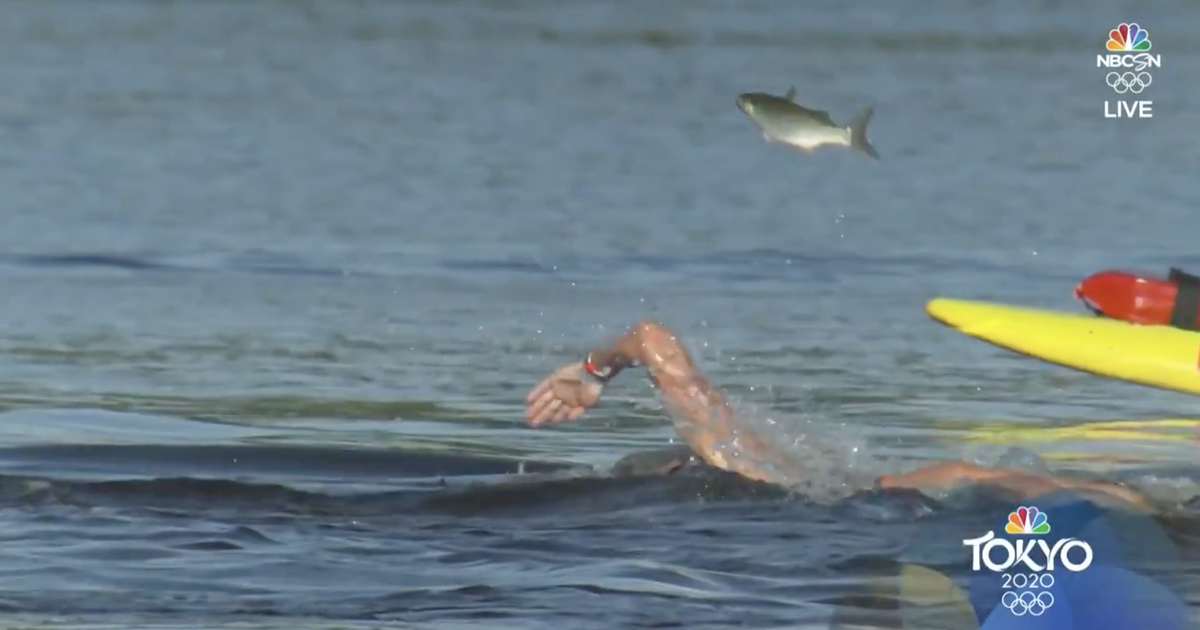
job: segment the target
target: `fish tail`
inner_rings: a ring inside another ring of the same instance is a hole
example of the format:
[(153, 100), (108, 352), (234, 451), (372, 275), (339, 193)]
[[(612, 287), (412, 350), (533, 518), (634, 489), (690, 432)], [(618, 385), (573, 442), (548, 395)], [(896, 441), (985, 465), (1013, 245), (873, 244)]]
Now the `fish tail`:
[(850, 140), (850, 146), (855, 149), (860, 150), (872, 158), (877, 160), (881, 157), (868, 140), (867, 133), (868, 126), (873, 115), (873, 106), (869, 105), (862, 109), (858, 116), (849, 124), (848, 129)]

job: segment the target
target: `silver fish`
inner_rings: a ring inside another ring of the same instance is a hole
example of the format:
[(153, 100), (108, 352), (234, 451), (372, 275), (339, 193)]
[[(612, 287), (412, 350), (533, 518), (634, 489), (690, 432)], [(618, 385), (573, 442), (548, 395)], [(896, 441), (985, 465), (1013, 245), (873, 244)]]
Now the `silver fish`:
[(843, 126), (833, 121), (828, 112), (807, 108), (795, 102), (796, 91), (793, 87), (782, 97), (764, 93), (743, 93), (737, 97), (736, 104), (762, 131), (764, 139), (769, 142), (780, 142), (810, 152), (823, 145), (847, 146), (860, 151), (875, 159), (881, 158), (867, 138), (867, 128), (873, 114), (873, 106), (864, 107), (857, 117), (847, 125)]

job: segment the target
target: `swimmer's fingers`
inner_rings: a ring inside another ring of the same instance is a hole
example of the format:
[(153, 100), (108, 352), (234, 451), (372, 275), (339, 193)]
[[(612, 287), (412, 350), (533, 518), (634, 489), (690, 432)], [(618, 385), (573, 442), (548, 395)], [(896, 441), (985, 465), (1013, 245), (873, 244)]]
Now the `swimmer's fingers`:
[(582, 373), (583, 367), (581, 362), (574, 362), (562, 366), (546, 377), (533, 388), (526, 397), (525, 401), (527, 405), (531, 405), (547, 393), (555, 389), (556, 384), (565, 380), (572, 380), (577, 381)]
[(553, 403), (558, 402), (551, 391), (547, 391), (530, 405), (526, 411), (526, 418), (531, 424), (538, 425), (549, 419), (551, 415), (548, 411)]
[(539, 424), (547, 422), (554, 422), (559, 412), (564, 408), (562, 400), (556, 399), (551, 399), (550, 403), (545, 408), (540, 415), (538, 421), (534, 424)]
[(536, 413), (529, 422), (533, 425), (536, 426), (549, 422), (558, 422), (562, 420), (559, 417), (560, 412), (568, 411), (572, 408), (564, 404), (562, 400), (552, 397), (548, 397), (545, 404), (537, 409)]
[(551, 398), (543, 407), (539, 407), (537, 413), (529, 421), (535, 426), (549, 422), (554, 423), (559, 423), (578, 419), (587, 409), (583, 407), (573, 406), (559, 399)]
[(536, 401), (550, 391), (552, 387), (552, 377), (547, 377), (540, 382), (527, 396), (525, 400), (526, 405), (532, 406)]
[(587, 408), (579, 406), (573, 406), (569, 403), (564, 402), (554, 415), (551, 421), (555, 423), (559, 423), (577, 420), (585, 414)]

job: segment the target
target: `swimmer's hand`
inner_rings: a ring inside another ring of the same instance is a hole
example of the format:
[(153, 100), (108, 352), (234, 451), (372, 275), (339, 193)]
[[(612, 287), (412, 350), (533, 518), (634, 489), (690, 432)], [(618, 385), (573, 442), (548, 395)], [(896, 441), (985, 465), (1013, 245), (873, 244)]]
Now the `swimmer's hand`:
[(583, 362), (574, 362), (561, 367), (543, 380), (527, 395), (525, 417), (530, 424), (537, 426), (547, 422), (560, 422), (577, 420), (590, 408), (595, 406), (599, 401), (603, 385), (585, 372)]

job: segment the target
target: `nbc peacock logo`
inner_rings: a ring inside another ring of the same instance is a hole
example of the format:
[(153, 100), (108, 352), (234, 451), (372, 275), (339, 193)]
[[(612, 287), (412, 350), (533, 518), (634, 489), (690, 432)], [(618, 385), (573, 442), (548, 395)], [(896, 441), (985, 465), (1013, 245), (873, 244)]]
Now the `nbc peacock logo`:
[(1121, 52), (1143, 52), (1151, 50), (1152, 44), (1147, 30), (1142, 29), (1137, 23), (1122, 23), (1116, 28), (1111, 30), (1106, 45), (1107, 50)]
[(1022, 506), (1009, 514), (1008, 521), (1005, 526), (1005, 532), (1009, 534), (1028, 535), (1035, 535), (1048, 534), (1051, 530), (1047, 515), (1034, 506), (1026, 507)]

